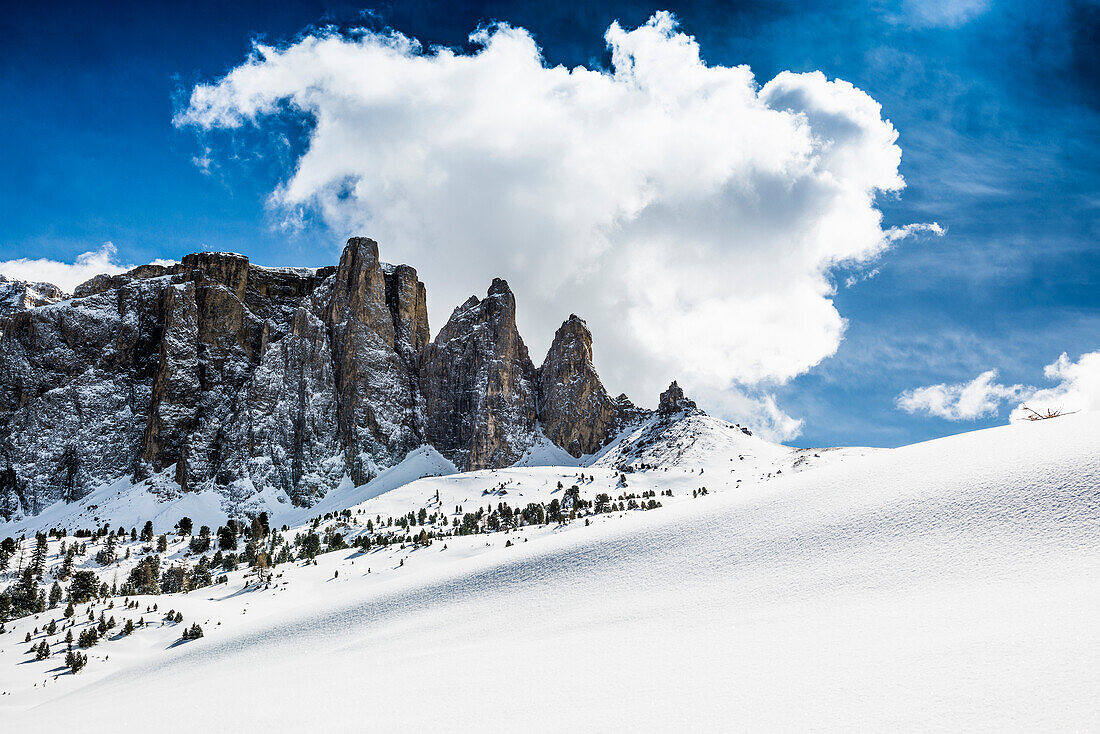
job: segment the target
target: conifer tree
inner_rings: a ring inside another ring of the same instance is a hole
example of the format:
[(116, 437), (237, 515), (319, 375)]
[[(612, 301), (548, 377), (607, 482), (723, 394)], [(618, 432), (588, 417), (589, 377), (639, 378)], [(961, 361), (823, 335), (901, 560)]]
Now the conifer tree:
[(38, 607), (39, 594), (37, 584), (34, 578), (32, 565), (28, 565), (23, 571), (19, 581), (9, 589), (12, 619), (35, 613)]
[(47, 535), (44, 533), (36, 533), (36, 545), (31, 564), (35, 577), (41, 579), (45, 569), (47, 554)]
[(96, 595), (98, 588), (97, 578), (94, 572), (86, 570), (82, 570), (75, 573), (69, 586), (69, 597), (71, 602), (80, 603), (86, 602)]
[(69, 651), (66, 656), (65, 663), (72, 673), (74, 674), (87, 665), (87, 656), (79, 652)]
[(105, 566), (109, 565), (115, 561), (117, 557), (117, 541), (114, 534), (108, 534), (104, 542), (104, 546), (97, 554), (96, 559), (99, 564)]
[(229, 521), (232, 526), (221, 527), (218, 531), (218, 545), (220, 550), (236, 550), (237, 546), (237, 540), (235, 528), (233, 521)]

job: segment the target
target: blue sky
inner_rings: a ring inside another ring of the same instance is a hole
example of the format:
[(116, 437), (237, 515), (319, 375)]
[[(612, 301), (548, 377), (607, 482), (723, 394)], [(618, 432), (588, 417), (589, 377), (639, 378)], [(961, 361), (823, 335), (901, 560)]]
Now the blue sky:
[[(900, 134), (905, 191), (877, 200), (888, 225), (936, 221), (948, 230), (944, 236), (905, 239), (873, 263), (876, 274), (847, 288), (840, 270), (835, 304), (848, 326), (837, 353), (798, 378), (769, 387), (785, 411), (805, 421), (797, 445), (863, 444), (892, 446), (1007, 421), (1008, 405), (993, 415), (961, 422), (898, 410), (895, 397), (921, 385), (962, 382), (995, 368), (1002, 383), (1047, 386), (1042, 369), (1065, 351), (1073, 359), (1100, 348), (1100, 251), (1097, 247), (1100, 161), (1095, 144), (1100, 128), (1100, 4), (1090, 1), (1043, 3), (937, 2), (564, 3), (398, 3), (367, 5), (337, 3), (50, 4), (7, 11), (0, 22), (0, 152), (7, 164), (0, 182), (0, 261), (26, 257), (69, 261), (110, 241), (122, 263), (138, 263), (208, 248), (243, 252), (260, 264), (314, 265), (337, 260), (341, 237), (316, 216), (294, 232), (281, 228), (266, 199), (291, 172), (306, 140), (299, 120), (275, 120), (226, 138), (172, 125), (194, 85), (217, 79), (247, 58), (253, 38), (284, 44), (317, 25), (391, 27), (426, 44), (469, 50), (468, 34), (480, 24), (499, 19), (532, 32), (548, 63), (606, 68), (610, 62), (602, 35), (615, 19), (626, 29), (642, 25), (658, 9), (672, 10), (709, 65), (749, 65), (761, 84), (783, 71), (818, 71), (850, 82), (874, 98)], [(436, 329), (454, 304), (437, 304), (431, 317)], [(208, 154), (216, 163), (210, 175), (193, 160)], [(286, 135), (287, 145), (271, 145), (275, 134)]]

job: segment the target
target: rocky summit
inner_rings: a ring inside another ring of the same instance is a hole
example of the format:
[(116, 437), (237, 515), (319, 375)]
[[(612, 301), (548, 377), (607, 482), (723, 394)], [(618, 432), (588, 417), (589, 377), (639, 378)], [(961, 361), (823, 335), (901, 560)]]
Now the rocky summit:
[[(310, 506), (341, 482), (364, 483), (428, 443), (463, 471), (515, 464), (544, 435), (575, 457), (599, 451), (626, 425), (649, 415), (624, 397), (610, 398), (592, 364), (592, 336), (583, 320), (572, 314), (557, 332), (542, 366), (535, 368), (516, 326), (516, 298), (504, 280), (494, 279), (483, 300), (473, 296), (454, 311), (433, 341), (429, 332), (425, 287), (412, 266), (383, 264), (373, 239), (349, 239), (337, 265), (315, 269), (260, 267), (237, 253), (194, 253), (175, 264), (142, 266), (120, 275), (100, 275), (77, 287), (71, 296), (48, 284), (1, 280), (3, 336), (0, 342), (0, 517), (37, 513), (57, 500), (75, 501), (96, 487), (123, 479), (150, 480), (166, 494), (217, 490), (231, 509), (260, 492), (273, 491), (298, 506)], [(667, 403), (689, 404), (680, 392)]]
[[(539, 373), (538, 380), (541, 425), (547, 437), (575, 457), (596, 452), (608, 442), (631, 414), (632, 405), (620, 403), (610, 397), (595, 371), (592, 360), (592, 336), (584, 320), (575, 315), (571, 315), (557, 331)], [(577, 420), (577, 416), (586, 416), (585, 421)]]

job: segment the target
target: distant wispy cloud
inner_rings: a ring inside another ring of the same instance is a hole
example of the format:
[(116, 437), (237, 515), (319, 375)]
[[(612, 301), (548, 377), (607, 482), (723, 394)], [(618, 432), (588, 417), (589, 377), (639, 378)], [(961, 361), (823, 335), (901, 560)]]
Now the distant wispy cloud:
[(889, 14), (895, 21), (921, 28), (940, 27), (957, 27), (986, 12), (990, 8), (991, 0), (903, 0), (900, 13), (894, 11)]

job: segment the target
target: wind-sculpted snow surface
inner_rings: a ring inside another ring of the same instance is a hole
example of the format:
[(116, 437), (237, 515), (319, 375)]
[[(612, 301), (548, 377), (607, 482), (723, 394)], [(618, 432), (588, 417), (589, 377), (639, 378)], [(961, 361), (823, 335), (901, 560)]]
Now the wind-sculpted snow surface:
[[(161, 599), (208, 630), (204, 639), (172, 647), (179, 631), (157, 626), (111, 646), (109, 660), (95, 660), (79, 675), (52, 678), (56, 662), (28, 662), (22, 635), (45, 619), (18, 621), (0, 645), (0, 704), (11, 727), (54, 731), (78, 717), (83, 731), (114, 731), (121, 716), (153, 722), (185, 698), (181, 720), (193, 728), (382, 730), (397, 727), (452, 731), (901, 730), (1087, 731), (1100, 727), (1100, 547), (1096, 529), (1100, 520), (1100, 415), (1094, 413), (986, 430), (894, 450), (824, 456), (792, 473), (673, 502), (655, 511), (606, 513), (559, 528), (535, 526), (507, 534), (456, 537), (424, 547), (324, 554), (317, 565), (281, 566), (277, 590), (240, 592), (241, 582)], [(419, 480), (359, 505), (369, 515), (419, 503), (439, 492), (446, 510), (481, 482), (514, 492), (553, 492), (553, 468), (515, 469)], [(699, 469), (639, 471), (628, 475), (631, 489), (674, 487), (678, 499), (686, 486), (732, 471), (726, 456)], [(616, 474), (595, 468), (583, 492), (603, 491)]]

